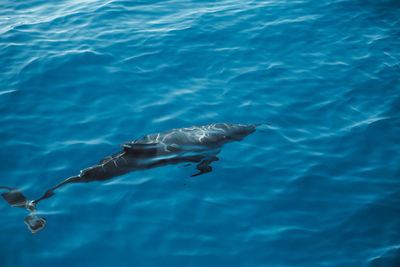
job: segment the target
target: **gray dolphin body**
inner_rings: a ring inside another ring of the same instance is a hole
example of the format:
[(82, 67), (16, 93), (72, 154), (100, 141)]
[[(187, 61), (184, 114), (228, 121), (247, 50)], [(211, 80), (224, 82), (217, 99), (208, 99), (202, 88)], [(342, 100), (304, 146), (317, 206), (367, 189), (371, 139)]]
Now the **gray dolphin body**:
[(248, 135), (254, 132), (255, 128), (258, 124), (245, 125), (221, 123), (216, 123), (205, 126), (194, 126), (186, 128), (174, 129), (161, 133), (148, 135), (138, 140), (121, 144), (123, 151), (104, 159), (97, 165), (83, 170), (79, 176), (83, 180), (105, 180), (136, 170), (142, 170), (169, 164), (174, 164), (184, 162), (197, 162), (208, 157), (201, 152), (216, 150), (225, 144), (234, 141), (239, 141)]
[[(174, 129), (161, 133), (148, 135), (140, 139), (134, 141), (121, 144), (122, 151), (118, 153), (103, 159), (96, 165), (82, 170), (79, 175), (70, 177), (57, 185), (47, 190), (41, 198), (32, 201), (25, 197), (20, 190), (7, 187), (0, 187), (0, 189), (7, 189), (8, 192), (2, 194), (3, 198), (12, 206), (23, 207), (32, 212), (36, 210), (36, 205), (39, 201), (53, 196), (56, 189), (70, 183), (85, 183), (93, 181), (102, 181), (134, 171), (139, 170), (143, 170), (166, 165), (189, 162), (198, 163), (196, 167), (199, 171), (195, 176), (203, 174), (212, 171), (210, 164), (219, 159), (215, 156), (219, 153), (218, 149), (228, 142), (239, 141), (255, 131), (255, 128), (261, 124), (251, 124), (247, 125), (223, 123), (215, 123), (207, 126), (194, 126), (186, 128)], [(46, 221), (44, 218), (39, 218), (31, 213), (25, 219), (25, 223), (34, 234), (45, 227)]]

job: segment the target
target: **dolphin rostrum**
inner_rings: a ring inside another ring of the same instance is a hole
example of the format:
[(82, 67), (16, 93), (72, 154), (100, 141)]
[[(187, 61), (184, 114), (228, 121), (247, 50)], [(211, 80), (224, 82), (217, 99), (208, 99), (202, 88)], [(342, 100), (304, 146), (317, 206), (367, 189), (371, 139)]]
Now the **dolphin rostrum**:
[(140, 139), (134, 141), (121, 144), (122, 151), (101, 160), (98, 164), (83, 170), (79, 175), (70, 177), (45, 192), (42, 197), (36, 200), (30, 200), (24, 196), (20, 190), (8, 187), (0, 187), (0, 189), (5, 189), (9, 191), (1, 195), (11, 206), (26, 208), (31, 213), (25, 218), (24, 222), (32, 233), (36, 233), (44, 228), (46, 224), (46, 219), (38, 217), (32, 213), (36, 210), (36, 206), (38, 202), (54, 195), (54, 191), (58, 188), (70, 183), (85, 183), (93, 181), (103, 181), (137, 170), (143, 170), (166, 165), (183, 163), (188, 162), (197, 163), (196, 169), (200, 172), (192, 176), (204, 174), (212, 171), (211, 162), (219, 160), (216, 156), (219, 152), (218, 149), (228, 142), (239, 141), (254, 132), (256, 127), (261, 124), (251, 124), (247, 125), (223, 123), (215, 123), (207, 126), (194, 126), (186, 128), (174, 129), (161, 133), (148, 135)]

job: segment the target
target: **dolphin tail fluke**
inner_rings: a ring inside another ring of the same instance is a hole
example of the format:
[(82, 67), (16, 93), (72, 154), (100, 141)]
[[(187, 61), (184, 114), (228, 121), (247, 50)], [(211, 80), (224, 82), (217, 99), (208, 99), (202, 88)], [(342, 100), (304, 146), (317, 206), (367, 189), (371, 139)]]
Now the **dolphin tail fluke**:
[(6, 189), (9, 191), (1, 194), (5, 201), (13, 207), (18, 207), (25, 208), (28, 210), (35, 210), (35, 206), (31, 200), (24, 196), (20, 190), (15, 188), (4, 187), (0, 187), (0, 189)]
[(46, 218), (41, 218), (33, 214), (34, 211), (36, 211), (36, 205), (35, 201), (33, 201), (24, 196), (20, 189), (13, 188), (0, 186), (0, 189), (5, 189), (9, 191), (1, 194), (4, 200), (13, 207), (17, 207), (24, 208), (31, 213), (25, 217), (24, 221), (30, 231), (34, 234), (41, 230), (45, 227), (46, 223)]
[(53, 187), (47, 190), (40, 198), (35, 200), (31, 200), (24, 196), (20, 189), (13, 188), (1, 186), (0, 185), (0, 189), (5, 189), (9, 191), (1, 194), (5, 201), (13, 207), (17, 207), (24, 208), (30, 212), (28, 216), (25, 217), (24, 221), (30, 231), (34, 234), (41, 230), (45, 227), (46, 223), (46, 219), (39, 217), (33, 214), (36, 210), (36, 206), (39, 201), (52, 197), (55, 193), (53, 192), (58, 188), (70, 183), (86, 182), (80, 175), (70, 177), (64, 181)]

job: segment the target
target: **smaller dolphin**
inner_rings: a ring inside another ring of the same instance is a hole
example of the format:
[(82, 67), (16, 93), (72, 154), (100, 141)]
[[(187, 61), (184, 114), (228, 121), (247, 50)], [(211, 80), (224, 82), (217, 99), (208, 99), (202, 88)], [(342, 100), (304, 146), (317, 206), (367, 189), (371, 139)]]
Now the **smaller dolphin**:
[(12, 206), (24, 208), (31, 212), (25, 219), (24, 222), (32, 233), (36, 233), (44, 228), (46, 224), (46, 218), (40, 218), (33, 214), (36, 209), (37, 203), (54, 195), (54, 191), (58, 188), (70, 183), (85, 183), (93, 181), (102, 181), (134, 171), (139, 170), (144, 170), (166, 165), (183, 163), (187, 162), (198, 163), (196, 167), (199, 172), (191, 176), (193, 177), (212, 171), (211, 162), (219, 160), (216, 156), (219, 152), (218, 149), (228, 142), (239, 141), (255, 131), (255, 128), (262, 124), (251, 124), (247, 125), (223, 123), (215, 123), (207, 126), (194, 126), (186, 128), (174, 129), (161, 133), (148, 135), (140, 139), (134, 141), (121, 144), (122, 151), (101, 160), (98, 164), (83, 170), (79, 175), (70, 177), (45, 192), (42, 197), (36, 200), (30, 200), (24, 196), (20, 190), (8, 187), (0, 187), (0, 189), (5, 189), (9, 191), (0, 195)]

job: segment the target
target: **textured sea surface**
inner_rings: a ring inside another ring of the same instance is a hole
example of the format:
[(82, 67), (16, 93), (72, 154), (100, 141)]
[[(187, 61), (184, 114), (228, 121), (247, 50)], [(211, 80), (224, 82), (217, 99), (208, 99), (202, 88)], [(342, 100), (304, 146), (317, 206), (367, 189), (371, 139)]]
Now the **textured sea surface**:
[(400, 2), (395, 0), (248, 1), (230, 0), (215, 1), (173, 0), (169, 1), (23, 0), (0, 0), (0, 186), (19, 187), (31, 200), (40, 197), (45, 190), (105, 157), (119, 151), (118, 144), (170, 129), (219, 122), (244, 123), (270, 122), (242, 141), (224, 145), (211, 173), (192, 178), (194, 166), (174, 165), (134, 172), (108, 181), (69, 185), (59, 189), (54, 197), (39, 203), (37, 214), (47, 218), (47, 227), (33, 236), (24, 224), (25, 210), (11, 207), (0, 198), (0, 266), (359, 266), (400, 266)]

